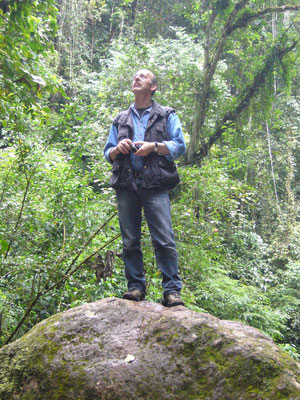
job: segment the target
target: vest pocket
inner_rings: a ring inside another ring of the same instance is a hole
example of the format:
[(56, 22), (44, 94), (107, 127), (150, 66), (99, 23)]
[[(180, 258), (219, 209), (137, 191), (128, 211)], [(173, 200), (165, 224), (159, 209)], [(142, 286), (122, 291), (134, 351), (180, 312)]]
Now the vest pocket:
[(175, 187), (179, 182), (180, 180), (175, 163), (173, 162), (168, 161), (165, 157), (161, 157), (158, 161), (159, 170), (160, 170), (161, 185), (162, 185), (170, 189)]
[(131, 189), (134, 178), (133, 177), (133, 170), (131, 166), (129, 164), (130, 160), (129, 156), (123, 156), (121, 160), (119, 159), (120, 155), (119, 155), (117, 159), (114, 161), (113, 166), (111, 171), (112, 173), (110, 180), (110, 186), (114, 188), (115, 189)]
[(163, 121), (158, 121), (152, 129), (151, 134), (152, 139), (149, 141), (155, 141), (160, 142), (167, 139), (165, 132), (166, 132), (165, 125)]
[(114, 188), (117, 188), (119, 184), (120, 178), (120, 165), (119, 160), (115, 160), (113, 163), (113, 166), (111, 171), (112, 173), (110, 180), (110, 186)]
[(144, 162), (143, 173), (143, 186), (147, 188), (154, 188), (159, 186), (159, 177), (160, 175), (158, 166), (156, 162), (152, 158), (151, 162)]
[(179, 182), (179, 175), (176, 166), (174, 162), (169, 162), (164, 156), (160, 156), (153, 153), (152, 152), (144, 165), (143, 176), (143, 187), (149, 189), (161, 188), (162, 189), (171, 189), (175, 187)]

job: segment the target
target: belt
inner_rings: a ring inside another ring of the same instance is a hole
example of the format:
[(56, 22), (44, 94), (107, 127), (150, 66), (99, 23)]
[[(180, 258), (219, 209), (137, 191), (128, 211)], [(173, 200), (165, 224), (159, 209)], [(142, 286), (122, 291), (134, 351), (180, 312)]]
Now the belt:
[(142, 172), (140, 171), (133, 171), (134, 173), (134, 177), (137, 178), (141, 178), (142, 176)]

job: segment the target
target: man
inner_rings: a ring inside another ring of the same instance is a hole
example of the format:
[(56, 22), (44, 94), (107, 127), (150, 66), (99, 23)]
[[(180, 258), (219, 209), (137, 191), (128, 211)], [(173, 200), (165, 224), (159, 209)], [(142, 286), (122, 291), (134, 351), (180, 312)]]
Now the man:
[(171, 223), (171, 211), (168, 191), (177, 185), (179, 178), (173, 159), (185, 153), (185, 144), (179, 119), (173, 109), (161, 106), (152, 100), (152, 96), (157, 88), (157, 81), (153, 73), (146, 69), (141, 69), (135, 74), (132, 84), (132, 90), (135, 96), (135, 100), (128, 110), (122, 112), (114, 119), (104, 151), (106, 159), (113, 164), (110, 182), (111, 186), (116, 189), (120, 226), (123, 242), (123, 259), (125, 267), (125, 273), (128, 283), (128, 291), (122, 295), (124, 299), (139, 301), (144, 299), (146, 290), (143, 266), (143, 258), (140, 245), (141, 234), (142, 208), (148, 225), (155, 251), (157, 265), (161, 272), (163, 279), (162, 284), (164, 292), (163, 304), (169, 307), (184, 304), (180, 297), (182, 283), (178, 273), (178, 258)]

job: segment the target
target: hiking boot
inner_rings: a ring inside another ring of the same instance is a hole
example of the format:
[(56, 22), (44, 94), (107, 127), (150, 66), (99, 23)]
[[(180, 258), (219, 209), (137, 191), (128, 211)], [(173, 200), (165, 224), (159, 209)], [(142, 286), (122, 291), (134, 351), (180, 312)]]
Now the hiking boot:
[(171, 307), (181, 305), (185, 305), (184, 301), (180, 298), (180, 293), (176, 292), (174, 292), (165, 294), (164, 295), (163, 305), (167, 307)]
[(145, 299), (145, 293), (143, 292), (139, 289), (132, 289), (130, 290), (129, 290), (123, 294), (123, 299), (126, 299), (136, 301), (141, 301)]

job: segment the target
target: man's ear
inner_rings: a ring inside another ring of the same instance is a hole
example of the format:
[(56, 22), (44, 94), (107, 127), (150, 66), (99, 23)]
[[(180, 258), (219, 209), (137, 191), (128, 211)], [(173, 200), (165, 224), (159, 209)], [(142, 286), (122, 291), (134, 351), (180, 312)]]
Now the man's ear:
[(152, 83), (151, 90), (153, 93), (157, 88), (157, 84), (156, 83)]

